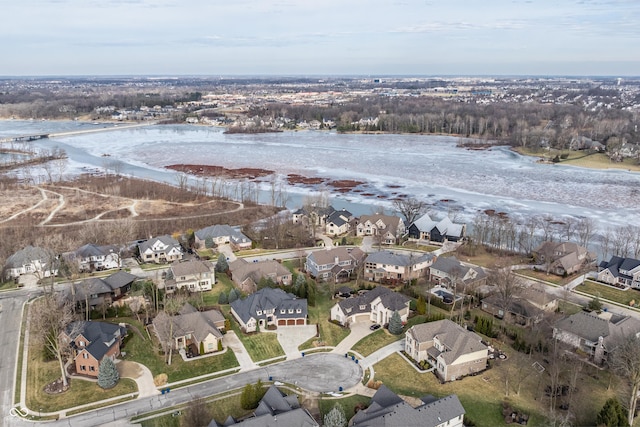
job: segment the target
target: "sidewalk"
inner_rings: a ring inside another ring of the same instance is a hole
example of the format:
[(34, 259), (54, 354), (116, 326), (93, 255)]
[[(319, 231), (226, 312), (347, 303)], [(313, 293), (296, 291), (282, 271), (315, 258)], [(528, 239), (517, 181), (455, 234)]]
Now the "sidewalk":
[(258, 368), (257, 364), (253, 362), (243, 344), (236, 335), (234, 331), (228, 331), (223, 338), (223, 344), (234, 352), (239, 363), (240, 367), (240, 372), (246, 371)]

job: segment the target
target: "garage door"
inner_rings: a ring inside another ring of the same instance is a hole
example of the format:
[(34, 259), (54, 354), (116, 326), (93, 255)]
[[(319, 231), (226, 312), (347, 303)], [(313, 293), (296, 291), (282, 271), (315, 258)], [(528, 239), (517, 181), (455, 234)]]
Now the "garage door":
[(285, 326), (286, 324), (286, 320), (284, 319), (279, 319), (278, 322), (278, 326)]
[(295, 325), (295, 319), (288, 319), (287, 321), (287, 325)]
[(296, 324), (299, 325), (305, 325), (305, 320), (303, 319), (297, 319)]

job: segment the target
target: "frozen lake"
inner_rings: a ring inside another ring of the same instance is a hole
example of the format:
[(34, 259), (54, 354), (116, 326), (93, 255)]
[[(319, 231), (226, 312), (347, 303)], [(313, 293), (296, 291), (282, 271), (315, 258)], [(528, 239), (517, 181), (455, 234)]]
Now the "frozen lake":
[[(533, 158), (521, 156), (502, 146), (479, 152), (455, 147), (459, 138), (442, 136), (341, 134), (323, 131), (284, 132), (252, 135), (242, 134), (225, 135), (220, 128), (183, 125), (145, 127), (37, 141), (33, 143), (36, 147), (59, 147), (67, 151), (70, 158), (70, 171), (78, 173), (89, 168), (103, 169), (107, 162), (120, 161), (122, 173), (176, 184), (176, 173), (162, 168), (167, 165), (180, 163), (216, 165), (230, 168), (257, 167), (276, 171), (280, 179), (290, 173), (337, 179), (351, 179), (368, 183), (366, 191), (374, 196), (358, 194), (333, 194), (333, 206), (348, 208), (356, 214), (370, 213), (381, 206), (391, 206), (389, 199), (403, 193), (431, 203), (433, 212), (443, 212), (452, 207), (459, 210), (462, 218), (471, 218), (478, 210), (493, 209), (514, 216), (547, 215), (559, 218), (565, 215), (593, 218), (602, 228), (639, 222), (640, 216), (640, 174), (618, 170), (595, 170), (566, 166), (538, 164)], [(12, 135), (88, 128), (93, 124), (65, 122), (15, 121), (0, 121), (0, 137)], [(313, 188), (288, 187), (289, 207), (295, 209)], [(267, 201), (266, 191), (261, 200)]]

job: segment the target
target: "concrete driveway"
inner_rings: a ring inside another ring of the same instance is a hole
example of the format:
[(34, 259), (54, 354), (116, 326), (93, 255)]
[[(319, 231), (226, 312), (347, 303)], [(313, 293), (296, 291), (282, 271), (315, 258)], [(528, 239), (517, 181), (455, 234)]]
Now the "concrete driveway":
[(370, 326), (373, 325), (373, 322), (366, 320), (350, 324), (351, 333), (336, 346), (332, 352), (333, 353), (344, 354), (349, 350), (359, 341), (366, 336), (374, 332), (375, 331), (370, 330)]
[(276, 332), (278, 340), (286, 355), (286, 360), (290, 360), (302, 357), (298, 347), (302, 344), (316, 335), (317, 331), (316, 325), (293, 326), (279, 327)]

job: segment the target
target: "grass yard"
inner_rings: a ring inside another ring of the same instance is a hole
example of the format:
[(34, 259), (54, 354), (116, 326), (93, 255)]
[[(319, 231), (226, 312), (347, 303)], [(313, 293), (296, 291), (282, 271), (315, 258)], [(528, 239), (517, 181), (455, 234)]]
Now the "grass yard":
[(27, 383), (26, 406), (32, 410), (44, 413), (58, 411), (63, 409), (94, 402), (110, 398), (129, 394), (138, 391), (135, 381), (128, 379), (121, 379), (114, 388), (107, 390), (101, 388), (94, 382), (81, 379), (71, 379), (69, 391), (58, 394), (48, 394), (43, 391), (44, 386), (60, 378), (60, 369), (58, 361), (45, 361), (43, 355), (38, 346), (31, 344), (29, 350), (29, 354), (27, 370)]
[(285, 356), (284, 351), (278, 341), (276, 333), (264, 332), (260, 332), (247, 335), (234, 327), (236, 334), (242, 342), (247, 351), (254, 362), (258, 362), (280, 356)]
[(322, 418), (337, 405), (341, 406), (348, 420), (355, 415), (355, 409), (358, 404), (364, 404), (365, 407), (369, 405), (371, 399), (365, 395), (354, 395), (338, 399), (320, 398), (319, 405), (320, 413)]
[(218, 299), (221, 293), (225, 292), (228, 296), (229, 291), (235, 286), (232, 281), (226, 274), (216, 273), (216, 283), (210, 291), (203, 292), (202, 295), (205, 306), (213, 306), (218, 304)]
[(636, 304), (640, 303), (640, 294), (638, 291), (631, 289), (625, 291), (609, 286), (592, 281), (587, 280), (582, 284), (577, 286), (574, 290), (604, 299), (606, 299), (626, 305), (630, 305), (633, 300)]
[(117, 321), (128, 323), (136, 326), (144, 335), (144, 339), (137, 334), (130, 332), (125, 341), (125, 345), (122, 350), (126, 352), (126, 359), (138, 362), (148, 367), (154, 376), (163, 373), (167, 374), (169, 383), (190, 378), (201, 375), (217, 372), (239, 366), (237, 359), (234, 353), (229, 350), (219, 355), (211, 356), (196, 360), (184, 361), (178, 353), (174, 352), (171, 365), (165, 364), (165, 356), (158, 352), (159, 347), (156, 337), (152, 334), (150, 340), (142, 324), (131, 318), (118, 318)]
[(574, 276), (564, 278), (553, 274), (547, 274), (542, 271), (536, 271), (529, 269), (524, 269), (522, 270), (515, 270), (515, 273), (528, 277), (539, 280), (547, 282), (560, 286), (564, 285), (568, 283), (576, 277)]
[(309, 324), (317, 323), (319, 327), (320, 338), (312, 338), (306, 342), (299, 346), (299, 350), (304, 350), (320, 346), (335, 346), (350, 334), (350, 329), (334, 324), (329, 321), (331, 307), (336, 304), (336, 300), (332, 300), (330, 296), (331, 292), (328, 288), (322, 285), (318, 285), (316, 299), (316, 307), (308, 307), (309, 315)]
[[(546, 372), (538, 374), (532, 370), (522, 382), (519, 395), (516, 394), (516, 376), (525, 366), (528, 370), (530, 358), (505, 347), (509, 358), (505, 361), (493, 362), (492, 368), (477, 375), (464, 378), (462, 380), (441, 384), (432, 373), (421, 374), (409, 368), (407, 362), (396, 353), (375, 365), (375, 380), (379, 380), (396, 393), (418, 398), (429, 393), (439, 398), (456, 393), (465, 409), (467, 416), (479, 427), (504, 425), (502, 413), (502, 402), (507, 399), (512, 407), (530, 415), (529, 426), (547, 425), (548, 401), (544, 394), (544, 388), (549, 378)], [(595, 419), (607, 398), (615, 395), (616, 383), (609, 388), (609, 374), (587, 365), (581, 365), (571, 412), (575, 415), (575, 425), (595, 425)], [(509, 397), (505, 398), (505, 378), (509, 378)], [(558, 415), (566, 415), (566, 412), (558, 410)]]
[[(244, 410), (241, 406), (240, 393), (235, 393), (213, 400), (209, 401), (207, 406), (209, 410), (211, 417), (215, 419), (221, 426), (229, 415), (233, 416), (236, 420), (252, 413), (252, 410)], [(160, 416), (144, 421), (140, 422), (142, 427), (179, 427), (181, 424), (181, 420), (189, 407), (181, 406), (176, 408), (169, 414)], [(175, 416), (172, 414), (178, 411), (182, 414)]]
[(484, 247), (476, 245), (464, 245), (459, 247), (457, 251), (449, 254), (444, 254), (444, 256), (455, 256), (462, 262), (470, 263), (476, 265), (487, 268), (498, 268), (512, 265), (525, 264), (529, 263), (530, 259), (521, 255), (503, 254), (492, 253), (487, 251)]
[(356, 343), (351, 349), (356, 352), (365, 357), (368, 356), (377, 350), (403, 338), (404, 337), (404, 333), (397, 335), (393, 335), (383, 328), (380, 329), (366, 336)]

